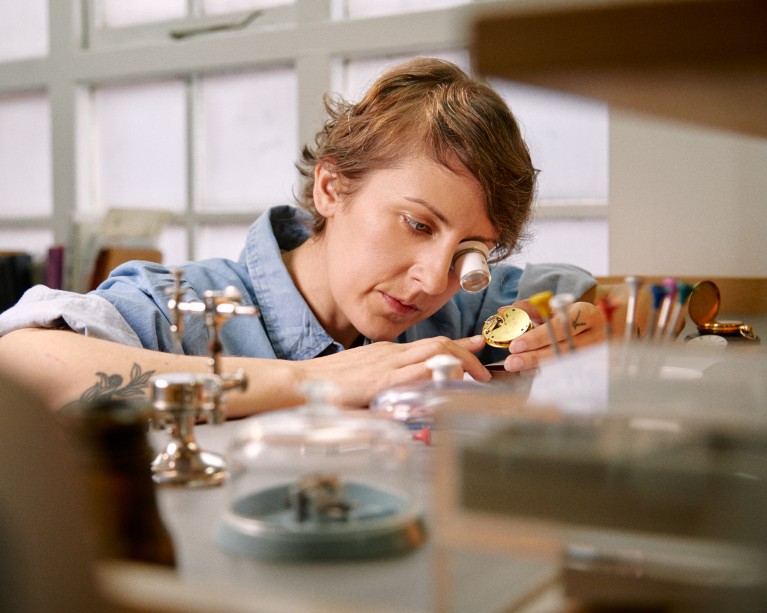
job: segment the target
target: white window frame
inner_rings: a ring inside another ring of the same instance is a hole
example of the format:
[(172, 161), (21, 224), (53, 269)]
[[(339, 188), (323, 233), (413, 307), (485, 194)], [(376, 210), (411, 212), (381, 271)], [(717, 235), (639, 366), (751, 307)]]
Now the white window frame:
[[(46, 90), (50, 98), (52, 141), (53, 213), (51, 217), (27, 217), (20, 215), (2, 220), (8, 228), (43, 228), (51, 230), (55, 243), (72, 245), (77, 239), (77, 224), (103, 215), (92, 195), (90, 91), (93, 86), (113, 82), (182, 76), (187, 79), (189, 100), (187, 122), (189, 156), (186, 212), (172, 221), (186, 227), (188, 256), (195, 256), (194, 228), (199, 224), (234, 224), (251, 222), (255, 215), (242, 213), (204, 213), (195, 207), (195, 146), (197, 81), (203, 73), (289, 64), (295, 67), (298, 81), (298, 152), (302, 144), (312, 139), (322, 119), (321, 96), (338, 88), (338, 68), (344, 60), (435, 51), (468, 46), (472, 19), (477, 10), (508, 4), (492, 0), (435, 10), (354, 20), (339, 19), (338, 4), (332, 0), (296, 0), (295, 4), (267, 9), (246, 28), (212, 32), (174, 40), (168, 32), (243, 20), (247, 13), (184, 20), (115, 29), (98, 29), (94, 3), (89, 0), (49, 0), (49, 55), (45, 57), (0, 63), (0, 95)], [(607, 204), (559, 203), (550, 206), (538, 201), (537, 215), (560, 218), (607, 218)]]

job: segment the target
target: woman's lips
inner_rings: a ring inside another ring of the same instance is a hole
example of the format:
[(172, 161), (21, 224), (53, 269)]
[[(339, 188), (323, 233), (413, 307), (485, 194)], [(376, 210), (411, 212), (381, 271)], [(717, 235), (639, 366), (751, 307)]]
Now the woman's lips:
[(416, 313), (419, 309), (412, 305), (407, 304), (389, 295), (384, 293), (383, 296), (386, 303), (394, 313), (400, 316), (408, 316)]

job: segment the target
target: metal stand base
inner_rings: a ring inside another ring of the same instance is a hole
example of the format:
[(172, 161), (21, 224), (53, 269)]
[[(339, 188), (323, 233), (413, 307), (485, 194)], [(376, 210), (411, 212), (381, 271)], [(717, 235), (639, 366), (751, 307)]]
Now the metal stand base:
[(201, 487), (216, 486), (222, 484), (226, 476), (226, 464), (222, 457), (214, 453), (202, 451), (195, 445), (180, 446), (173, 440), (155, 459), (152, 464), (153, 481), (160, 485), (195, 487)]
[(349, 518), (343, 521), (300, 522), (295, 519), (294, 511), (288, 507), (290, 485), (272, 487), (245, 496), (235, 501), (225, 513), (218, 524), (215, 537), (218, 544), (226, 550), (250, 557), (269, 560), (307, 561), (314, 560), (345, 560), (380, 557), (403, 554), (417, 548), (425, 542), (425, 530), (422, 517), (415, 504), (404, 494), (361, 483), (347, 483), (345, 489), (352, 508)]

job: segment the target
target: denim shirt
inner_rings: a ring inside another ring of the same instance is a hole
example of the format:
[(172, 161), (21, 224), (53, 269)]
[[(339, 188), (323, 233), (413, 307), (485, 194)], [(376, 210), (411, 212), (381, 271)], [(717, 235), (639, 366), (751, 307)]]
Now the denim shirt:
[[(281, 258), (281, 251), (293, 250), (310, 236), (306, 213), (293, 206), (279, 206), (266, 211), (250, 227), (244, 248), (238, 262), (219, 258), (181, 265), (185, 301), (200, 300), (206, 290), (220, 290), (233, 285), (241, 294), (243, 304), (258, 306), (259, 316), (234, 316), (221, 329), (221, 338), (224, 355), (303, 360), (341, 351), (343, 347), (329, 336), (296, 288)], [(184, 333), (179, 346), (171, 332), (171, 315), (167, 304), (175, 281), (171, 268), (155, 263), (132, 261), (117, 267), (97, 289), (84, 295), (37, 286), (29, 290), (15, 306), (0, 315), (0, 335), (25, 327), (65, 327), (84, 334), (150, 349), (194, 355), (206, 355), (208, 351), (208, 334), (201, 317), (186, 315)], [(539, 291), (569, 292), (579, 297), (597, 282), (590, 274), (575, 266), (560, 264), (529, 265), (524, 269), (501, 264), (491, 267), (492, 280), (487, 289), (475, 294), (459, 292), (438, 312), (404, 332), (397, 340), (406, 342), (439, 335), (458, 338), (479, 334), (484, 320), (503, 306)], [(501, 359), (506, 351), (487, 347), (478, 355), (484, 363)]]

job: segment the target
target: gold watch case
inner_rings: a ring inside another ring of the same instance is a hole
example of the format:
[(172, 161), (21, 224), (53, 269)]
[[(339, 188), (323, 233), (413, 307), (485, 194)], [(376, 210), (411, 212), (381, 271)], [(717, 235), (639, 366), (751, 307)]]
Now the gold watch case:
[(737, 321), (724, 321), (706, 322), (697, 326), (700, 333), (723, 335), (739, 335), (745, 338), (752, 340), (756, 338), (755, 333), (750, 325)]
[(513, 340), (521, 335), (533, 327), (529, 316), (524, 310), (513, 307), (505, 307), (487, 319), (484, 324), (482, 330), (482, 334), (487, 344), (493, 347), (500, 348), (507, 348)]
[(712, 334), (729, 336), (739, 335), (750, 340), (758, 339), (751, 326), (740, 321), (730, 320), (717, 320), (721, 301), (719, 289), (714, 282), (706, 280), (697, 283), (693, 289), (688, 302), (688, 313), (695, 324), (700, 334)]

